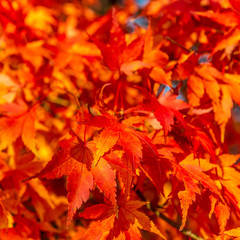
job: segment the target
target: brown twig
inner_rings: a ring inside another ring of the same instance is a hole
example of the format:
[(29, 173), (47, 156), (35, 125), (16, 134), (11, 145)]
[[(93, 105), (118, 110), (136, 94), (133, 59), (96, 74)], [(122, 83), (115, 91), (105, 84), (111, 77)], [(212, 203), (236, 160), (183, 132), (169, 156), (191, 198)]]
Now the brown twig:
[[(180, 225), (169, 218), (159, 211), (159, 209), (153, 209), (150, 203), (148, 203), (147, 207), (150, 211), (154, 212), (157, 217), (159, 217), (170, 225), (178, 230), (180, 229)], [(204, 240), (203, 238), (197, 235), (190, 230), (185, 228), (180, 232), (183, 234), (188, 237), (189, 237), (193, 240)], [(140, 190), (136, 190), (137, 195), (139, 196), (141, 200), (146, 201), (148, 200), (143, 196), (143, 195)]]
[(191, 52), (189, 53), (193, 52), (197, 52), (195, 50), (189, 49), (185, 47), (171, 38), (167, 36), (166, 35), (165, 39), (178, 46), (186, 51)]

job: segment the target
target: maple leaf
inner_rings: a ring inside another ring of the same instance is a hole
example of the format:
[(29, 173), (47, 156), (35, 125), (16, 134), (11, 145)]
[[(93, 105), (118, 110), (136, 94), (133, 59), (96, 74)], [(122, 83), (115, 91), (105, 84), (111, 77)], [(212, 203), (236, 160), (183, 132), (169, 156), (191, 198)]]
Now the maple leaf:
[(227, 222), (228, 218), (229, 220), (230, 214), (230, 210), (228, 206), (227, 205), (220, 202), (219, 201), (215, 208), (214, 212), (218, 220), (219, 225), (220, 229), (220, 232), (222, 236), (223, 238), (223, 236)]
[(149, 217), (142, 212), (138, 210), (137, 209), (143, 206), (145, 203), (138, 201), (129, 201), (124, 204), (125, 205), (120, 205), (119, 208), (119, 212), (118, 219), (115, 221), (116, 225), (121, 225), (122, 230), (123, 229), (129, 229), (129, 224), (133, 224), (133, 223), (137, 224), (138, 227), (144, 230), (152, 232), (164, 239), (166, 239), (162, 234), (156, 227), (154, 223), (149, 219)]
[(164, 95), (160, 95), (158, 99), (157, 99), (145, 89), (138, 87), (136, 88), (138, 88), (142, 91), (146, 99), (147, 103), (143, 104), (135, 108), (151, 112), (152, 111), (154, 115), (159, 122), (162, 126), (164, 130), (166, 136), (171, 129), (171, 125), (175, 124), (174, 123), (174, 118), (175, 116), (184, 127), (186, 127), (184, 119), (180, 113), (179, 114), (179, 110), (185, 109), (189, 106), (181, 100), (175, 98), (177, 97), (173, 95), (169, 92), (168, 92)]
[[(140, 168), (152, 182), (155, 186), (156, 188), (159, 192), (163, 192), (163, 184), (166, 180), (165, 171), (170, 168), (170, 165), (166, 159), (162, 158), (161, 154), (160, 156), (159, 156), (149, 149), (149, 147), (145, 146), (143, 149), (143, 160), (141, 163)], [(154, 144), (152, 147), (153, 148)]]
[(122, 150), (112, 150), (111, 152), (107, 154), (103, 157), (107, 162), (111, 164), (111, 166), (121, 167), (119, 168), (124, 169), (128, 171), (132, 174), (135, 174), (132, 171), (125, 166), (123, 158), (124, 158), (124, 151)]
[[(127, 233), (130, 228), (132, 231), (137, 227), (154, 233), (161, 237), (161, 238), (166, 239), (160, 232), (156, 227), (154, 223), (149, 219), (147, 215), (137, 209), (141, 207), (146, 204), (144, 202), (136, 201), (131, 201), (125, 202), (119, 203), (119, 208), (117, 216), (109, 205), (103, 204), (99, 204), (85, 209), (79, 216), (89, 219), (101, 219), (91, 224), (86, 233), (85, 237), (90, 234), (93, 238), (90, 239), (101, 239), (104, 230), (106, 235), (105, 236), (109, 235), (111, 240), (114, 236), (117, 238), (121, 232)], [(105, 227), (102, 229), (96, 226), (98, 224), (103, 227), (102, 222), (107, 223)], [(107, 211), (107, 215), (103, 215), (103, 211)], [(96, 231), (93, 230), (93, 225), (96, 229)], [(111, 225), (107, 224), (111, 222)], [(101, 236), (101, 237), (97, 238), (97, 236)]]
[[(54, 198), (51, 194), (50, 195), (47, 189), (39, 179), (35, 179), (35, 180), (28, 183), (28, 193), (30, 196), (33, 202), (33, 207), (35, 208), (39, 218), (41, 222), (45, 221), (46, 217), (49, 213), (50, 209), (52, 210), (56, 208), (57, 208), (58, 203), (57, 205)], [(67, 202), (65, 198), (65, 204), (61, 206), (67, 210)]]
[[(73, 137), (67, 140), (62, 140), (59, 144), (61, 147), (57, 154), (53, 156), (52, 160), (38, 173), (27, 180), (29, 180), (36, 177), (41, 178), (53, 179), (62, 177), (64, 175), (68, 176), (68, 181), (67, 185), (69, 206), (67, 222), (68, 227), (70, 223), (76, 210), (81, 207), (82, 203), (88, 199), (91, 189), (92, 191), (94, 181), (93, 180), (93, 176), (91, 172), (91, 165), (93, 158), (91, 150), (85, 146), (84, 142), (79, 138), (73, 130), (70, 130), (70, 134)], [(106, 190), (106, 188), (103, 189)]]
[(200, 152), (201, 147), (210, 154), (210, 155), (214, 162), (215, 160), (216, 162), (216, 155), (214, 149), (214, 145), (212, 141), (205, 132), (201, 131), (202, 130), (197, 127), (189, 124), (188, 123), (187, 134), (192, 143), (192, 149), (195, 155)]
[(187, 213), (190, 206), (196, 199), (196, 193), (199, 194), (201, 194), (198, 185), (189, 177), (187, 172), (183, 169), (179, 169), (176, 176), (184, 182), (185, 188), (187, 190), (183, 191), (179, 191), (178, 196), (180, 200), (182, 211), (182, 223), (180, 229), (181, 230), (183, 229), (186, 223)]
[(163, 69), (167, 64), (169, 58), (168, 55), (160, 50), (160, 43), (158, 47), (154, 47), (154, 41), (151, 27), (151, 23), (149, 23), (149, 26), (147, 31), (145, 35), (143, 53), (143, 59), (142, 61), (147, 64), (146, 65), (147, 68), (151, 68), (149, 75), (149, 77), (155, 81), (156, 82), (164, 84), (171, 86), (171, 72), (165, 73), (167, 72)]
[(69, 208), (67, 221), (67, 225), (68, 227), (77, 209), (81, 207), (82, 203), (88, 200), (90, 192), (91, 189), (92, 191), (93, 185), (93, 177), (91, 172), (87, 170), (86, 166), (83, 164), (79, 164), (74, 167), (68, 177), (68, 181), (67, 185), (68, 195), (67, 197), (69, 202)]
[[(68, 141), (67, 146), (63, 145), (61, 146), (64, 148), (64, 152), (65, 150), (67, 151), (70, 149), (69, 153), (71, 157), (79, 162), (86, 164), (87, 167), (90, 171), (93, 160), (93, 154), (91, 150), (86, 146), (87, 144), (81, 140), (79, 136), (72, 130), (74, 129), (70, 129), (69, 132), (70, 134), (73, 138)], [(73, 140), (77, 139), (77, 143)], [(72, 148), (69, 148), (70, 147)]]
[(159, 51), (160, 45), (154, 47), (154, 38), (153, 33), (151, 28), (151, 24), (149, 22), (149, 25), (146, 34), (145, 33), (144, 46), (143, 61), (147, 63), (152, 65), (153, 67), (156, 66), (163, 67), (167, 64), (168, 60), (168, 55), (160, 50)]
[[(124, 119), (120, 122), (118, 118), (105, 113), (105, 114), (101, 116), (91, 117), (83, 121), (78, 122), (84, 124), (91, 126), (99, 127), (103, 128), (97, 136), (93, 140), (88, 143), (89, 147), (93, 146), (92, 151), (95, 153), (94, 156), (93, 172), (98, 180), (97, 186), (98, 185), (100, 189), (105, 191), (105, 195), (109, 198), (111, 202), (115, 202), (115, 194), (116, 186), (113, 180), (115, 175), (110, 167), (107, 162), (115, 165), (118, 169), (118, 176), (122, 184), (122, 191), (125, 192), (125, 198), (129, 197), (130, 190), (132, 186), (132, 180), (135, 173), (139, 165), (142, 158), (142, 142), (147, 142), (142, 135), (131, 128), (134, 124), (138, 123), (142, 119), (136, 118), (129, 118)], [(102, 173), (98, 169), (98, 164), (102, 164), (101, 161), (105, 162), (104, 164), (106, 167), (102, 172), (105, 172), (111, 181), (107, 183)], [(121, 149), (119, 153), (119, 148)], [(116, 150), (114, 153), (114, 148)]]
[(200, 195), (199, 188), (196, 188), (196, 186), (194, 186), (195, 188), (193, 192), (192, 188), (191, 190), (187, 184), (186, 186), (185, 185), (186, 189), (185, 191), (180, 191), (178, 194), (179, 199), (181, 204), (182, 212), (182, 223), (179, 229), (181, 231), (184, 227), (186, 223), (187, 216), (188, 210), (190, 206), (196, 199), (196, 193), (199, 193)]
[(201, 78), (197, 76), (193, 75), (191, 75), (188, 80), (188, 86), (189, 84), (188, 93), (189, 103), (194, 106), (196, 106), (200, 105), (200, 100), (203, 96), (205, 91), (204, 85)]
[(232, 11), (218, 12), (210, 10), (209, 11), (199, 12), (191, 12), (196, 16), (200, 16), (208, 18), (214, 21), (227, 27), (234, 27), (239, 25), (240, 21), (239, 17), (236, 13)]
[(212, 55), (218, 51), (225, 50), (225, 54), (222, 56), (227, 55), (229, 58), (234, 49), (238, 44), (240, 40), (239, 33), (240, 33), (240, 29), (238, 28), (236, 28), (236, 29), (228, 31), (225, 35), (223, 39), (217, 43), (215, 47), (212, 52)]
[(104, 128), (93, 141), (96, 146), (96, 151), (94, 155), (94, 167), (98, 162), (100, 157), (101, 157), (116, 145), (120, 145), (126, 154), (129, 154), (133, 159), (132, 164), (134, 165), (134, 169), (139, 163), (139, 159), (142, 158), (142, 145), (140, 139), (139, 134), (124, 124), (124, 119), (122, 123), (115, 117), (108, 114), (103, 114), (105, 115), (92, 117), (86, 120), (78, 123), (80, 123), (92, 126)]
[[(0, 5), (0, 22), (1, 27), (0, 52), (0, 150), (0, 239), (38, 239), (42, 238), (116, 240), (140, 240), (146, 236), (144, 231), (152, 232), (152, 238), (165, 238), (153, 223), (158, 222), (161, 230), (169, 239), (200, 238), (228, 239), (239, 238), (239, 234), (240, 194), (239, 154), (233, 156), (227, 152), (239, 152), (238, 145), (229, 144), (238, 139), (238, 110), (235, 104), (240, 104), (239, 49), (240, 34), (239, 0), (211, 1), (147, 1), (146, 7), (138, 1), (127, 1), (108, 14), (104, 14), (109, 5), (106, 1), (86, 0), (80, 5), (78, 1), (50, 0), (17, 1), (1, 0)], [(80, 215), (82, 226), (69, 226), (76, 212), (83, 205), (87, 206)], [(51, 181), (35, 180), (27, 183), (22, 180), (30, 176), (55, 180)], [(181, 231), (171, 228), (179, 225), (172, 221), (182, 215)], [(170, 91), (160, 93), (161, 84), (172, 86)], [(177, 92), (188, 99), (189, 106), (175, 96)], [(47, 93), (46, 101), (39, 103), (34, 101)], [(146, 209), (138, 199), (150, 200)], [(66, 232), (63, 223), (66, 216), (69, 228)], [(55, 154), (47, 164), (42, 167), (56, 149)], [(61, 176), (66, 176), (67, 199), (65, 196), (65, 179)], [(111, 85), (103, 94), (104, 86)], [(177, 86), (173, 80), (181, 81)], [(72, 118), (77, 114), (77, 122)], [(61, 138), (57, 148), (57, 138)], [(226, 142), (224, 138), (227, 123), (226, 137)]]
[[(181, 203), (181, 207), (183, 211), (182, 224), (180, 228), (181, 229), (183, 229), (185, 225), (186, 221), (187, 213), (190, 206), (196, 199), (196, 194), (202, 195), (199, 187), (197, 183), (195, 182), (197, 181), (201, 182), (202, 186), (208, 189), (213, 193), (217, 195), (220, 198), (222, 198), (218, 188), (215, 183), (208, 175), (204, 173), (202, 168), (198, 165), (197, 161), (193, 163), (193, 154), (190, 154), (187, 158), (180, 162), (180, 164), (176, 166), (175, 173), (176, 171), (176, 176), (179, 180), (179, 181), (183, 182), (185, 186), (185, 190), (178, 193), (178, 197), (179, 197)], [(210, 165), (211, 169), (212, 165)]]
[(28, 179), (37, 177), (50, 179), (59, 178), (64, 175), (68, 176), (68, 182), (67, 187), (68, 193), (69, 209), (68, 214), (67, 225), (69, 226), (70, 223), (76, 210), (81, 207), (82, 203), (88, 199), (90, 191), (93, 187), (93, 183), (96, 183), (99, 188), (112, 203), (116, 206), (116, 187), (115, 174), (108, 162), (103, 159), (100, 160), (96, 166), (92, 170), (93, 153), (86, 145), (77, 135), (73, 130), (69, 130), (70, 134), (73, 137), (67, 140), (62, 140), (59, 144), (61, 148), (48, 164), (45, 167), (42, 171), (38, 173), (34, 176)]
[(225, 233), (224, 234), (228, 235), (229, 236), (236, 237), (240, 237), (240, 227), (236, 228), (223, 232)]
[(106, 160), (102, 159), (101, 159), (95, 168), (92, 169), (92, 173), (95, 181), (101, 191), (104, 192), (105, 197), (107, 197), (113, 205), (116, 205), (116, 175), (114, 171)]
[(9, 103), (13, 102), (14, 98), (15, 100), (17, 90), (19, 89), (19, 85), (12, 80), (8, 75), (0, 73), (0, 89), (1, 87), (0, 94), (0, 104)]
[(61, 177), (64, 175), (69, 175), (74, 167), (75, 165), (80, 164), (82, 163), (86, 165), (89, 170), (91, 169), (93, 158), (93, 154), (91, 150), (86, 145), (78, 136), (72, 129), (69, 132), (72, 137), (69, 139), (62, 140), (58, 143), (60, 147), (57, 152), (42, 170), (31, 178), (37, 178), (35, 177), (42, 178), (52, 179)]
[(119, 240), (127, 239), (129, 238), (133, 240), (141, 240), (142, 238), (142, 236), (137, 226), (135, 225), (130, 225), (130, 228), (128, 229), (129, 230), (122, 233), (120, 233), (120, 235), (116, 238)]
[(194, 179), (201, 182), (204, 187), (209, 189), (212, 192), (219, 196), (221, 196), (219, 191), (218, 188), (214, 182), (207, 174), (203, 173), (202, 168), (197, 166), (198, 165), (190, 165), (184, 164), (184, 161), (180, 163), (180, 164), (187, 173), (189, 175)]
[(205, 63), (207, 64), (202, 64), (198, 66), (194, 69), (195, 75), (190, 76), (188, 84), (188, 92), (187, 94), (189, 99), (189, 103), (194, 106), (198, 106), (200, 104), (200, 100), (204, 95), (204, 91), (208, 95), (212, 102), (216, 122), (220, 125), (221, 133), (221, 141), (224, 142), (225, 128), (226, 124), (229, 119), (231, 115), (231, 110), (233, 106), (233, 103), (232, 99), (239, 103), (239, 96), (234, 95), (233, 86), (235, 90), (239, 88), (239, 81), (230, 80), (230, 74), (228, 78), (214, 67), (209, 63)]
[(143, 45), (143, 39), (139, 38), (135, 39), (131, 43), (127, 45), (125, 38), (125, 35), (118, 22), (115, 13), (115, 9), (112, 12), (112, 23), (110, 31), (110, 36), (107, 44), (105, 44), (96, 39), (92, 37), (91, 38), (96, 45), (100, 50), (102, 54), (104, 63), (112, 70), (120, 69), (127, 74), (131, 74), (131, 69), (136, 70), (140, 64), (144, 64), (139, 61), (133, 61), (140, 55)]
[(113, 214), (114, 214), (114, 211), (112, 205), (104, 204), (97, 204), (90, 207), (86, 208), (85, 208), (83, 212), (78, 215), (86, 219), (103, 219), (108, 217)]
[(111, 149), (115, 146), (118, 141), (119, 137), (119, 133), (117, 128), (118, 126), (118, 124), (114, 125), (103, 129), (103, 130), (98, 136), (96, 140), (96, 148), (97, 148), (94, 159), (94, 162), (97, 163), (102, 156)]
[(112, 228), (114, 223), (114, 215), (111, 216), (102, 220), (92, 222), (85, 233), (80, 239), (83, 240), (99, 240), (106, 239), (107, 235), (108, 237), (109, 232)]
[(98, 204), (90, 207), (84, 209), (84, 210), (79, 216), (84, 218), (87, 219), (96, 219), (99, 221), (92, 222), (88, 228), (83, 239), (102, 239), (103, 235), (106, 236), (108, 235), (113, 226), (115, 218), (115, 212), (112, 206), (111, 205), (103, 204)]
[[(125, 39), (125, 35), (118, 22), (116, 18), (115, 12), (113, 9), (112, 14), (112, 24), (110, 32), (110, 36), (107, 45), (94, 38), (91, 38), (96, 45), (100, 50), (102, 54), (104, 63), (112, 70), (116, 70), (119, 69), (127, 75), (132, 75), (133, 72), (143, 68), (151, 69), (150, 72), (150, 76), (154, 81), (159, 82), (166, 84), (171, 85), (170, 79), (171, 75), (171, 72), (167, 73), (161, 68), (167, 66), (168, 58), (167, 54), (159, 50), (160, 46), (153, 48), (153, 38), (151, 29), (150, 24), (148, 29), (144, 37), (140, 37), (136, 38), (127, 44)], [(142, 59), (138, 59), (141, 55), (142, 49), (143, 51)]]
[(3, 115), (0, 119), (0, 132), (1, 138), (0, 149), (4, 149), (14, 142), (20, 135), (24, 143), (31, 151), (36, 153), (35, 138), (36, 131), (35, 126), (36, 113), (37, 105), (33, 106), (30, 110), (23, 100), (19, 99), (16, 103), (7, 103), (0, 105), (0, 111)]
[[(30, 179), (38, 177), (39, 178), (53, 179), (62, 177), (64, 175), (69, 175), (72, 169), (77, 161), (72, 158), (70, 157), (72, 156), (68, 156), (68, 152), (67, 150), (63, 148), (58, 151), (57, 154), (52, 157), (51, 161), (49, 161), (45, 167), (38, 173), (32, 177)], [(59, 144), (65, 147), (67, 142), (69, 141), (64, 140), (59, 143)]]
[(240, 154), (232, 155), (228, 154), (224, 154), (219, 156), (220, 164), (220, 166), (216, 166), (219, 172), (219, 176), (221, 176), (220, 181), (226, 192), (225, 196), (231, 202), (232, 202), (235, 207), (235, 208), (238, 212), (240, 210), (240, 206), (239, 202), (240, 198), (239, 179), (239, 172), (234, 166), (239, 158)]
[[(68, 180), (67, 186), (68, 194), (69, 208), (67, 222), (68, 227), (77, 209), (81, 207), (82, 203), (89, 199), (90, 189), (91, 191), (93, 187), (93, 178), (92, 173), (88, 170), (86, 165), (70, 158), (66, 160), (64, 155), (60, 160), (59, 156), (54, 156), (53, 158), (46, 166), (41, 172), (30, 178), (28, 180), (36, 177), (41, 178), (45, 178), (50, 179), (59, 178), (64, 175), (68, 175), (67, 182)], [(60, 152), (59, 155), (63, 155), (63, 151)]]

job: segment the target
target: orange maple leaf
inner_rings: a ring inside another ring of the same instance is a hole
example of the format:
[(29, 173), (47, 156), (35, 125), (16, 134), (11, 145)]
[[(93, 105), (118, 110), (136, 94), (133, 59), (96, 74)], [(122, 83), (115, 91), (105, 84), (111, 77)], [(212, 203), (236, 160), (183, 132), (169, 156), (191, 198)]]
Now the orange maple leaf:
[(14, 142), (20, 135), (24, 143), (32, 152), (36, 153), (35, 139), (35, 135), (36, 131), (35, 126), (36, 113), (37, 105), (36, 105), (29, 109), (25, 102), (20, 99), (15, 103), (6, 103), (0, 106), (0, 112), (2, 113), (2, 117), (0, 119), (0, 149), (4, 149)]
[[(103, 204), (96, 205), (85, 209), (83, 213), (80, 214), (80, 217), (94, 219), (98, 219), (98, 221), (92, 223), (88, 229), (85, 236), (86, 238), (90, 233), (92, 238), (87, 239), (102, 239), (99, 237), (96, 236), (106, 236), (110, 235), (117, 238), (121, 232), (127, 233), (130, 228), (133, 232), (136, 227), (155, 233), (162, 238), (166, 239), (149, 218), (149, 217), (139, 210), (136, 210), (146, 204), (145, 202), (135, 201), (121, 202), (120, 199), (118, 212), (117, 214), (113, 211), (109, 205)], [(107, 223), (105, 228), (101, 223)], [(100, 224), (103, 228), (96, 227)], [(103, 215), (103, 211), (106, 211), (106, 215)], [(96, 228), (94, 232), (93, 226)]]
[(77, 209), (81, 207), (82, 203), (87, 201), (89, 197), (90, 191), (93, 187), (93, 176), (91, 172), (87, 170), (86, 166), (83, 164), (81, 164), (80, 163), (75, 165), (73, 169), (71, 171), (68, 177), (68, 181), (67, 185), (68, 195), (67, 197), (69, 202), (69, 208), (67, 220), (67, 225), (68, 227)]

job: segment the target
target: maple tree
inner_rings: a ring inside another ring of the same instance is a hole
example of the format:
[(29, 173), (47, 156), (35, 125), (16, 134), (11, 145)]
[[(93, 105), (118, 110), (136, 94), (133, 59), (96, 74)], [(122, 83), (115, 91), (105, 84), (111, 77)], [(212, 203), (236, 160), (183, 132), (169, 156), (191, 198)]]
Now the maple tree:
[(0, 5), (0, 115), (0, 239), (59, 239), (88, 240), (187, 239), (217, 239), (221, 240), (240, 239), (240, 147), (239, 140), (240, 92), (239, 37), (240, 9), (238, 0), (214, 0), (114, 1), (86, 0), (79, 1), (33, 0), (1, 0)]

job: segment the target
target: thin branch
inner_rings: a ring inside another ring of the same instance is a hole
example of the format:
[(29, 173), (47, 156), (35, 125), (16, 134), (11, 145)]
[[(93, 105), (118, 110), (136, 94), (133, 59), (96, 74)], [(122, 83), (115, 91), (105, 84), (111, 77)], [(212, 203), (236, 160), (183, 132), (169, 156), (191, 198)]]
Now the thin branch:
[[(179, 225), (175, 222), (157, 210), (157, 211), (154, 213), (166, 222), (175, 228), (179, 230), (180, 229), (180, 225)], [(192, 231), (185, 228), (181, 231), (185, 236), (187, 236), (194, 240), (204, 240), (203, 238), (191, 232)]]
[(190, 53), (192, 53), (192, 52), (204, 54), (205, 53), (209, 53), (210, 50), (207, 51), (207, 50), (200, 51), (200, 50), (189, 49), (185, 47), (181, 44), (177, 42), (168, 36), (165, 36), (165, 39), (176, 45), (186, 51)]
[(185, 47), (171, 38), (167, 36), (166, 35), (165, 39), (176, 45), (185, 50), (191, 53), (192, 52), (197, 52), (195, 50), (189, 49)]
[[(158, 217), (159, 217), (170, 225), (178, 230), (180, 229), (180, 225), (179, 224), (175, 222), (171, 219), (166, 216), (157, 209), (153, 209), (150, 203), (148, 201), (147, 208), (151, 211)], [(193, 233), (191, 230), (185, 228), (180, 232), (186, 236), (190, 237), (193, 240), (204, 240), (203, 238)], [(140, 200), (147, 201), (147, 200), (143, 195), (140, 190), (136, 190), (137, 195), (142, 199)]]

